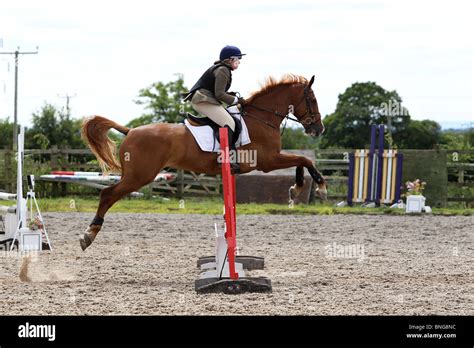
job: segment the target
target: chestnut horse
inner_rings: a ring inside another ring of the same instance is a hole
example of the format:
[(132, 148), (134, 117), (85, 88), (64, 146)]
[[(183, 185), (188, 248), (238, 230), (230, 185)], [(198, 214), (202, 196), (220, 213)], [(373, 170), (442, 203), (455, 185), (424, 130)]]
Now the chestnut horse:
[[(167, 167), (215, 175), (220, 173), (217, 153), (204, 152), (200, 149), (193, 136), (185, 125), (165, 123), (146, 125), (131, 129), (120, 125), (113, 121), (99, 116), (94, 116), (85, 120), (82, 127), (82, 135), (99, 161), (104, 171), (117, 171), (122, 173), (121, 181), (114, 185), (104, 188), (100, 194), (100, 202), (94, 219), (80, 240), (81, 247), (84, 251), (95, 239), (103, 224), (105, 215), (114, 203), (126, 195), (152, 182), (162, 168)], [(256, 169), (265, 172), (286, 168), (296, 167), (296, 183), (290, 189), (290, 200), (298, 196), (304, 186), (304, 168), (306, 168), (317, 185), (316, 192), (321, 199), (326, 200), (327, 190), (325, 180), (315, 167), (311, 159), (298, 155), (281, 153), (280, 123), (286, 118), (302, 123), (306, 133), (312, 136), (318, 136), (325, 132), (317, 102), (311, 87), (314, 81), (314, 75), (309, 82), (305, 77), (288, 74), (279, 82), (269, 77), (261, 90), (250, 96), (241, 111), (249, 132), (251, 143), (241, 147), (237, 150), (251, 150), (258, 155), (256, 166), (246, 163), (240, 163), (241, 173), (246, 173)], [(119, 156), (120, 162), (116, 160), (116, 144), (106, 135), (112, 127), (126, 136), (120, 148)], [(292, 119), (290, 112), (296, 117)]]

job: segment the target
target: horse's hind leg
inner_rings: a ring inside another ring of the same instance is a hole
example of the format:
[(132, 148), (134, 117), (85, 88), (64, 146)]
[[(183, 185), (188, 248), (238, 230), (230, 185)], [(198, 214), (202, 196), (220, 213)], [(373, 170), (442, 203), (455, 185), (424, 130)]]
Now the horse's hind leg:
[(134, 179), (129, 179), (124, 176), (120, 182), (112, 186), (102, 189), (100, 196), (100, 200), (96, 215), (86, 231), (80, 239), (80, 244), (83, 251), (93, 242), (101, 228), (104, 221), (104, 217), (106, 213), (112, 206), (116, 202), (126, 195), (138, 190), (143, 186), (151, 182), (155, 178), (153, 177), (148, 180), (143, 180), (139, 181)]

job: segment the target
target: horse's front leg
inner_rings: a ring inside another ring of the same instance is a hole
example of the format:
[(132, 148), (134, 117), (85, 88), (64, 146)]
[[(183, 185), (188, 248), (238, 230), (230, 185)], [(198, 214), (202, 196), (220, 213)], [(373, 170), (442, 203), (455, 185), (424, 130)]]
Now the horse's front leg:
[(289, 201), (290, 203), (294, 201), (294, 199), (298, 197), (301, 193), (304, 185), (305, 180), (304, 177), (304, 167), (302, 166), (298, 166), (300, 167), (296, 167), (296, 171), (295, 184), (289, 188)]
[(327, 200), (327, 187), (326, 182), (322, 175), (315, 167), (311, 159), (304, 156), (280, 153), (275, 157), (272, 160), (269, 164), (270, 169), (264, 171), (270, 171), (278, 169), (289, 168), (295, 166), (296, 167), (296, 176), (295, 185), (291, 186), (289, 190), (290, 201), (297, 197), (301, 192), (304, 185), (304, 167), (306, 167), (309, 173), (317, 185), (316, 192), (317, 196), (322, 200)]

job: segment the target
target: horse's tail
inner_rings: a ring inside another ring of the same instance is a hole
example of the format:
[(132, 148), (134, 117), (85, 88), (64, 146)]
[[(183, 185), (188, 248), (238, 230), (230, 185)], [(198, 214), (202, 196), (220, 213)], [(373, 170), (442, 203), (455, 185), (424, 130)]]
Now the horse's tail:
[(121, 165), (116, 157), (117, 148), (115, 143), (112, 139), (108, 137), (108, 131), (113, 128), (125, 135), (127, 135), (130, 129), (120, 125), (115, 122), (100, 116), (92, 116), (92, 117), (85, 119), (82, 125), (82, 137), (88, 144), (90, 148), (98, 160), (101, 167), (104, 173), (115, 171), (121, 172)]

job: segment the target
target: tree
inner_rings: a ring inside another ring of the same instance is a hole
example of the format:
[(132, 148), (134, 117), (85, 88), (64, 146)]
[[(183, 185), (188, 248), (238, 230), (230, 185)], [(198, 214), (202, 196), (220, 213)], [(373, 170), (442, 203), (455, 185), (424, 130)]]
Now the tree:
[(441, 133), (441, 126), (437, 122), (430, 120), (424, 120), (420, 121), (411, 119), (406, 130), (403, 134), (400, 135), (399, 140), (400, 144), (399, 145), (400, 148), (419, 149), (432, 149), (436, 145), (440, 143)]
[(472, 150), (474, 147), (474, 128), (470, 128), (466, 130), (455, 130), (451, 129), (443, 131), (441, 135), (440, 143), (442, 148), (450, 150)]
[(28, 130), (28, 135), (25, 141), (25, 148), (48, 148), (56, 144), (58, 147), (81, 148), (85, 147), (80, 135), (81, 125), (81, 119), (73, 119), (64, 112), (53, 105), (48, 103), (45, 103), (38, 112), (33, 113), (32, 118), (33, 127)]
[(326, 127), (326, 131), (321, 141), (321, 148), (333, 147), (350, 148), (364, 148), (370, 141), (370, 126), (373, 124), (383, 124), (392, 123), (390, 128), (394, 142), (398, 144), (402, 134), (406, 131), (410, 118), (408, 111), (401, 107), (402, 100), (396, 91), (387, 91), (374, 82), (368, 82), (364, 83), (354, 83), (342, 94), (340, 94), (336, 109), (334, 113), (326, 117), (323, 121)]
[(140, 90), (139, 93), (139, 98), (134, 102), (140, 105), (144, 105), (146, 110), (151, 111), (131, 121), (126, 125), (129, 127), (136, 127), (141, 125), (160, 122), (179, 123), (184, 120), (187, 112), (191, 112), (192, 110), (191, 106), (187, 104), (183, 104), (181, 100), (182, 98), (181, 94), (187, 92), (188, 90), (184, 85), (183, 75), (177, 74), (177, 78), (175, 81), (171, 81), (167, 83), (159, 82), (154, 83), (148, 87)]
[(13, 132), (13, 124), (14, 123), (10, 122), (9, 117), (4, 120), (0, 119), (0, 149), (8, 148), (10, 149), (12, 148)]
[[(441, 148), (448, 150), (474, 150), (474, 128), (470, 128), (463, 130), (455, 130), (451, 129), (442, 132), (441, 136), (440, 143)], [(474, 163), (474, 155), (467, 153), (462, 153), (458, 155), (457, 161), (462, 162), (470, 163)]]

